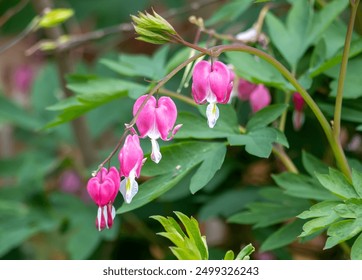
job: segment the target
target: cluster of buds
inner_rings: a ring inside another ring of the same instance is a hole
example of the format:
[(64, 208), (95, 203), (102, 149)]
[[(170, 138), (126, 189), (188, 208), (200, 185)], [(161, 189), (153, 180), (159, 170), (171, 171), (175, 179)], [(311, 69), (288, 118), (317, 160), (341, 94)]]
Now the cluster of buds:
[(140, 144), (140, 138), (150, 137), (152, 145), (151, 160), (158, 164), (161, 159), (161, 155), (157, 139), (160, 138), (165, 141), (171, 140), (177, 131), (180, 129), (181, 125), (174, 126), (177, 118), (177, 109), (175, 104), (170, 97), (162, 97), (157, 101), (155, 97), (151, 96), (143, 95), (136, 100), (133, 109), (134, 117), (138, 114), (136, 124), (140, 135), (139, 136), (133, 128), (131, 131), (133, 133), (127, 136), (121, 149), (118, 156), (120, 164), (119, 170), (112, 166), (109, 170), (103, 167), (88, 181), (87, 190), (92, 199), (98, 207), (98, 212), (96, 220), (96, 227), (100, 230), (112, 227), (116, 209), (112, 206), (119, 191), (122, 195), (126, 204), (129, 204), (138, 191), (138, 184), (136, 180), (140, 175), (142, 167), (146, 159)]

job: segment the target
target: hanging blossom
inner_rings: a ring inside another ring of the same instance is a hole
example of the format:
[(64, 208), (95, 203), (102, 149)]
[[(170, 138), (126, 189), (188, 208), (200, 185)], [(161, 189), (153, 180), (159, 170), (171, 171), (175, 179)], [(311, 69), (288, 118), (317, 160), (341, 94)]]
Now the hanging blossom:
[(218, 103), (225, 104), (229, 101), (233, 86), (234, 74), (226, 65), (221, 62), (217, 61), (212, 64), (209, 62), (204, 60), (197, 63), (194, 68), (193, 73), (192, 95), (196, 103), (199, 104), (210, 103), (207, 107), (206, 114), (210, 129), (214, 127), (219, 116), (219, 110), (216, 104)]
[(115, 214), (115, 209), (113, 203), (118, 193), (120, 185), (120, 177), (118, 172), (116, 168), (112, 167), (108, 170), (103, 167), (97, 174), (97, 175), (89, 180), (87, 184), (87, 190), (89, 194), (92, 199), (98, 206), (98, 212), (96, 220), (96, 226), (98, 229), (100, 231), (106, 228), (108, 229), (112, 227)]
[(120, 175), (125, 178), (121, 181), (119, 190), (124, 198), (125, 202), (129, 204), (138, 191), (138, 184), (136, 180), (134, 180), (140, 176), (141, 169), (143, 164), (145, 160), (143, 157), (143, 152), (140, 146), (139, 137), (136, 135), (128, 135), (122, 148), (119, 153), (120, 169)]
[[(181, 127), (181, 124), (174, 127), (177, 117), (177, 109), (175, 104), (170, 97), (162, 97), (156, 101), (156, 97), (151, 96), (137, 118), (136, 124), (141, 138), (149, 137), (151, 140), (152, 148), (151, 159), (158, 164), (162, 157), (157, 139), (161, 138), (163, 141), (170, 141)], [(147, 95), (143, 95), (136, 100), (133, 109), (133, 115), (136, 115), (141, 105), (147, 97)]]
[(304, 109), (305, 102), (302, 96), (297, 92), (296, 91), (293, 95), (293, 98), (294, 108), (292, 120), (293, 120), (293, 126), (296, 131), (300, 130), (303, 125), (305, 120)]
[(239, 79), (238, 90), (238, 98), (244, 101), (249, 101), (253, 114), (260, 110), (269, 105), (270, 105), (271, 101), (271, 96), (269, 90), (263, 84), (259, 84), (257, 85), (243, 79)]

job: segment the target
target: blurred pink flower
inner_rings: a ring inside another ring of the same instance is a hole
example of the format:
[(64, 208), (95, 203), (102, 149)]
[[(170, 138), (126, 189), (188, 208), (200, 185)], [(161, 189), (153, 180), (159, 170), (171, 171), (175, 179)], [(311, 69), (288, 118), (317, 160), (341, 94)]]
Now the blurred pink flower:
[(59, 179), (59, 185), (61, 190), (68, 193), (77, 193), (80, 189), (82, 184), (80, 176), (79, 177), (78, 173), (71, 169), (67, 169), (69, 170), (65, 170), (61, 175)]
[(194, 68), (193, 73), (192, 95), (196, 103), (199, 104), (210, 103), (207, 107), (206, 114), (208, 120), (208, 124), (210, 128), (214, 127), (219, 116), (219, 109), (217, 108), (216, 103), (226, 104), (229, 100), (233, 86), (234, 74), (226, 65), (221, 62), (217, 61), (212, 64), (209, 62), (204, 60), (197, 63)]
[(268, 89), (262, 84), (260, 84), (251, 92), (249, 101), (251, 106), (251, 108), (254, 113), (262, 109), (267, 106), (271, 103), (271, 96)]
[(250, 82), (241, 78), (240, 77), (238, 84), (238, 98), (241, 100), (245, 101), (249, 100), (251, 93), (256, 89), (257, 85)]
[(113, 203), (118, 193), (120, 185), (120, 179), (118, 171), (115, 167), (111, 167), (109, 171), (105, 168), (103, 168), (98, 172), (96, 176), (91, 178), (88, 182), (87, 186), (87, 190), (90, 196), (95, 203), (98, 207), (98, 212), (96, 222), (96, 226), (100, 232), (102, 230), (105, 228), (112, 228), (113, 222), (115, 215), (115, 208), (113, 207)]
[(138, 182), (134, 179), (139, 177), (144, 160), (143, 156), (143, 152), (140, 146), (139, 137), (136, 135), (128, 135), (122, 148), (119, 154), (120, 168), (120, 175), (125, 177), (121, 182), (119, 189), (126, 203), (131, 203), (133, 197), (137, 194), (138, 190)]
[[(136, 122), (137, 127), (140, 133), (140, 137), (144, 138), (148, 136), (151, 140), (152, 148), (151, 159), (158, 164), (162, 157), (159, 146), (157, 142), (157, 139), (161, 138), (162, 140), (167, 141), (171, 140), (176, 133), (180, 129), (182, 125), (178, 125), (174, 127), (177, 117), (177, 109), (175, 104), (171, 98), (167, 97), (162, 97), (157, 101), (155, 97), (151, 96), (141, 111)], [(133, 109), (133, 115), (135, 115), (144, 101), (147, 97), (147, 95), (143, 95), (136, 100)], [(170, 132), (171, 136), (169, 137)]]
[(16, 90), (22, 93), (26, 93), (29, 92), (33, 81), (34, 75), (32, 68), (28, 65), (25, 64), (18, 67), (14, 70), (13, 77), (13, 81), (15, 89)]

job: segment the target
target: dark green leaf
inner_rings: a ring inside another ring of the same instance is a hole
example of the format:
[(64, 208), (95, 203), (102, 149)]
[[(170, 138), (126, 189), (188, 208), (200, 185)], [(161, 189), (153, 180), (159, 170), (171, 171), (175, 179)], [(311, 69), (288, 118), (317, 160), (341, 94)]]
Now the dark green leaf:
[(353, 185), (355, 190), (359, 196), (360, 197), (362, 197), (362, 173), (354, 169), (352, 169), (352, 175)]
[(302, 159), (303, 165), (306, 170), (311, 176), (315, 177), (315, 174), (318, 173), (328, 173), (328, 165), (327, 165), (320, 160), (314, 156), (304, 151), (302, 153)]
[(248, 130), (254, 130), (265, 127), (274, 121), (280, 116), (281, 116), (286, 109), (287, 109), (288, 105), (284, 104), (275, 104), (266, 107), (259, 111), (255, 113), (252, 117), (248, 122), (246, 128)]
[(297, 219), (285, 225), (284, 225), (267, 238), (262, 244), (260, 248), (261, 251), (267, 251), (276, 249), (287, 245), (295, 241), (300, 234), (302, 230), (302, 227), (304, 223), (304, 221)]

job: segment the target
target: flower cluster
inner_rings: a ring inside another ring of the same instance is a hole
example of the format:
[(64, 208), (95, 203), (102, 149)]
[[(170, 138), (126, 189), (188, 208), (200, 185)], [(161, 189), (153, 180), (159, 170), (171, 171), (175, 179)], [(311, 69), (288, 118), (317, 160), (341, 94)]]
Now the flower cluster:
[(137, 135), (135, 129), (131, 130), (132, 134), (127, 136), (121, 149), (118, 156), (120, 164), (119, 171), (114, 166), (109, 169), (102, 167), (97, 174), (88, 181), (87, 190), (92, 199), (98, 207), (98, 212), (96, 220), (96, 227), (100, 230), (112, 227), (115, 214), (115, 209), (113, 204), (119, 191), (122, 195), (126, 204), (130, 203), (138, 191), (138, 184), (136, 180), (140, 175), (142, 166), (145, 161), (144, 154), (140, 144), (140, 138), (150, 137), (152, 145), (151, 159), (156, 163), (160, 161), (162, 156), (157, 141), (160, 138), (165, 141), (170, 141), (180, 128), (181, 125), (174, 126), (177, 118), (177, 109), (175, 104), (170, 97), (162, 97), (158, 100), (152, 96), (144, 95), (137, 99), (133, 108), (133, 115), (137, 117), (136, 125), (140, 135)]

